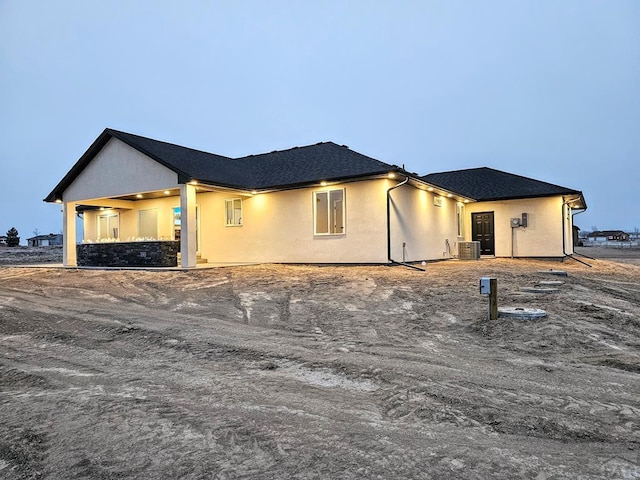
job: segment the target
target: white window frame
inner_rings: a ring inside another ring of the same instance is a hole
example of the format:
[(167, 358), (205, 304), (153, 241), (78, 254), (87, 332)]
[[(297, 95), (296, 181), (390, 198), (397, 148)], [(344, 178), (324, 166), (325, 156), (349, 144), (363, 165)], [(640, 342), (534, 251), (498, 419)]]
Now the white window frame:
[(457, 232), (457, 236), (460, 237), (464, 237), (464, 214), (465, 210), (464, 208), (464, 204), (458, 203), (456, 205), (456, 214)]
[[(225, 226), (232, 227), (239, 227), (243, 225), (243, 205), (242, 198), (236, 197), (237, 198), (225, 199), (225, 209), (224, 213), (225, 217)], [(231, 212), (232, 216), (230, 218), (228, 214), (230, 203), (231, 205)], [(239, 202), (240, 207), (238, 210), (235, 205), (236, 202)], [(239, 216), (237, 213), (239, 209)]]
[[(338, 188), (336, 189), (329, 189), (314, 191), (313, 194), (313, 227), (315, 236), (342, 236), (346, 235), (346, 188)], [(334, 214), (334, 218), (332, 219), (332, 210), (336, 210), (330, 207), (329, 203), (331, 199), (331, 193), (340, 191), (342, 195), (341, 202), (341, 211), (339, 217)], [(327, 225), (327, 232), (318, 232), (318, 215), (326, 215)], [(327, 203), (326, 212), (318, 212), (319, 195), (326, 195), (327, 199)], [(336, 223), (332, 228), (332, 220), (337, 218), (342, 218), (342, 225), (338, 226)]]
[[(119, 213), (115, 212), (116, 213), (111, 212), (109, 213), (101, 213), (97, 215), (97, 223), (96, 234), (97, 240), (101, 240), (103, 239), (107, 240), (112, 239), (118, 239), (120, 231), (119, 225), (120, 221), (119, 218)], [(105, 236), (100, 225), (101, 218), (105, 218), (107, 222), (107, 232), (110, 234)], [(116, 237), (111, 236), (113, 228), (111, 221), (115, 218), (118, 226), (116, 227), (118, 231)]]

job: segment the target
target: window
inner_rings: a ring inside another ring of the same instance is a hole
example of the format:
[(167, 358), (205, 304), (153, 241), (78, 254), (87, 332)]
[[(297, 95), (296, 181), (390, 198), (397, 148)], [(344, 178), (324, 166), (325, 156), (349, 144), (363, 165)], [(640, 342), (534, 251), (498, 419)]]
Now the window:
[(98, 240), (113, 239), (119, 238), (119, 218), (118, 214), (112, 214), (98, 215)]
[(457, 236), (459, 237), (463, 237), (464, 235), (464, 205), (459, 203), (456, 206), (456, 212), (457, 232)]
[(324, 235), (345, 234), (345, 206), (344, 201), (345, 193), (344, 189), (337, 189), (335, 190), (321, 191), (313, 193), (314, 203), (314, 231), (315, 235)]
[(237, 198), (235, 199), (231, 199), (225, 200), (226, 226), (242, 226), (242, 199)]
[(146, 210), (140, 210), (138, 213), (138, 236), (142, 238), (149, 239), (157, 239), (158, 233), (157, 209), (148, 209)]

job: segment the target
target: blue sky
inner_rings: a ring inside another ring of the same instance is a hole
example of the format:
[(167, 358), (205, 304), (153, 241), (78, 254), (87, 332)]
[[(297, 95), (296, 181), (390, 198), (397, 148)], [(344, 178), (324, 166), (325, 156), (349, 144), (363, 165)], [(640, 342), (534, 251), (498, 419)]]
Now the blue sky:
[(60, 207), (41, 202), (106, 126), (232, 157), (330, 140), (378, 159), (423, 174), (474, 167), (487, 166), (584, 191), (590, 209), (575, 218), (582, 229), (640, 229), (640, 0), (432, 1), (140, 1), (0, 0), (0, 201), (0, 235), (15, 225), (24, 241), (37, 229), (40, 233), (61, 232)]

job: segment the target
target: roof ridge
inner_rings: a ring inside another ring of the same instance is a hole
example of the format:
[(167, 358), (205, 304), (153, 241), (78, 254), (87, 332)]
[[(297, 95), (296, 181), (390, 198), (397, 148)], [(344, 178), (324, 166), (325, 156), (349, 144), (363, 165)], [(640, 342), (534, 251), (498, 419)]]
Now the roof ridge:
[(232, 157), (232, 159), (238, 160), (252, 157), (267, 156), (275, 153), (279, 153), (288, 152), (294, 150), (304, 149), (326, 144), (332, 144), (337, 146), (338, 145), (331, 141), (321, 141), (323, 142), (318, 142), (314, 144), (305, 145), (299, 146), (295, 146), (282, 149), (277, 149), (267, 152), (250, 154), (238, 157)]
[[(494, 168), (483, 166), (485, 167), (474, 167), (462, 169), (457, 169), (438, 172), (434, 172), (423, 175), (423, 177), (425, 177), (431, 175), (435, 175), (453, 173), (457, 173), (471, 171), (476, 171), (485, 169), (488, 170), (500, 171), (501, 170), (492, 169)], [(509, 172), (505, 172), (503, 173), (507, 173)]]

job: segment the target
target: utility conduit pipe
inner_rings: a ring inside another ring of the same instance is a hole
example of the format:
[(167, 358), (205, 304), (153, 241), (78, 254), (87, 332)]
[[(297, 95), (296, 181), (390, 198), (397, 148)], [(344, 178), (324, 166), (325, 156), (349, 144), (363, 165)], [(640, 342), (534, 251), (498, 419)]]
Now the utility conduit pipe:
[(387, 189), (387, 202), (386, 206), (387, 220), (387, 255), (389, 264), (394, 264), (403, 265), (417, 270), (424, 271), (424, 269), (406, 263), (393, 260), (391, 256), (391, 192), (396, 189), (408, 183), (410, 177), (406, 177), (403, 181)]

